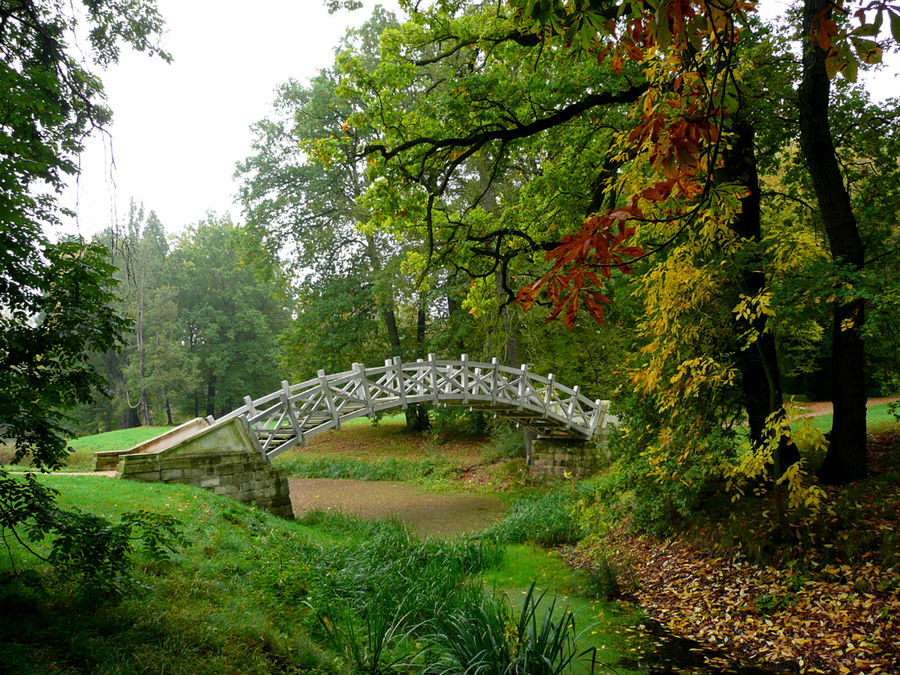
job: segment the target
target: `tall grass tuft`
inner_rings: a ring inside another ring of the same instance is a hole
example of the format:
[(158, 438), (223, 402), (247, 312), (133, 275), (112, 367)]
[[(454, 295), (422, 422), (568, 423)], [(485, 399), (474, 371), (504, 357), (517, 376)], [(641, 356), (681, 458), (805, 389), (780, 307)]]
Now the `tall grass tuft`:
[(505, 543), (524, 543), (529, 542), (548, 547), (574, 543), (587, 534), (575, 515), (572, 507), (579, 497), (569, 489), (559, 489), (541, 495), (521, 498), (514, 501), (506, 517), (483, 533), (484, 537)]
[(454, 475), (455, 465), (447, 459), (436, 457), (429, 457), (406, 459), (389, 458), (367, 460), (343, 457), (295, 457), (275, 462), (277, 466), (286, 470), (290, 477), (305, 478), (344, 479), (371, 481), (412, 481), (424, 478), (440, 478)]
[[(445, 616), (439, 616), (435, 621), (435, 632), (428, 638), (436, 655), (436, 663), (423, 670), (423, 675), (557, 675), (569, 671), (577, 659), (593, 653), (593, 649), (578, 653), (576, 647), (575, 621), (571, 612), (563, 608), (561, 617), (555, 597), (540, 616), (539, 608), (545, 594), (536, 597), (534, 583), (528, 590), (522, 610), (516, 619), (505, 596), (483, 595), (481, 601), (461, 607)], [(586, 668), (592, 673), (595, 667), (593, 658)]]

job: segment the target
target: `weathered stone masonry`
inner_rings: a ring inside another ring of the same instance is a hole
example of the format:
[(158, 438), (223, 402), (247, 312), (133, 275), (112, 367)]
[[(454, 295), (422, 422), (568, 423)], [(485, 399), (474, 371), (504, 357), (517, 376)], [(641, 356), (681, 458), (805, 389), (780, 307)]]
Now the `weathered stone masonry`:
[[(195, 420), (117, 456), (117, 477), (131, 480), (182, 483), (198, 486), (285, 518), (293, 518), (287, 477), (284, 470), (275, 468), (261, 455), (242, 420), (234, 418), (210, 425), (203, 420)], [(98, 457), (95, 466), (100, 469), (110, 462), (108, 457)], [(183, 429), (191, 424), (190, 434)]]
[(582, 441), (573, 439), (539, 438), (532, 441), (529, 471), (530, 475), (537, 478), (550, 477), (563, 477), (568, 474), (574, 477), (590, 476), (610, 461), (607, 443), (611, 426), (617, 422), (617, 418), (613, 415), (604, 412), (593, 438), (589, 441)]

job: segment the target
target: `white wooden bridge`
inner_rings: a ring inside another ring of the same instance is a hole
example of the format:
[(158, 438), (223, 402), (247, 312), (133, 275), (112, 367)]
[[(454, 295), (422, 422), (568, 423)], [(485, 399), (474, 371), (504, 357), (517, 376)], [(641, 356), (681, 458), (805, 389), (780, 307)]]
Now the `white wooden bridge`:
[(261, 454), (270, 459), (330, 429), (340, 429), (342, 424), (357, 417), (368, 416), (391, 409), (405, 409), (410, 405), (422, 403), (468, 407), (492, 412), (497, 416), (512, 419), (535, 431), (539, 437), (589, 440), (605, 420), (609, 402), (589, 399), (579, 393), (579, 387), (570, 388), (556, 382), (552, 373), (546, 377), (530, 373), (527, 364), (518, 369), (500, 365), (496, 358), (490, 363), (469, 361), (465, 354), (458, 360), (438, 360), (432, 353), (427, 359), (404, 363), (398, 358), (387, 360), (383, 366), (368, 368), (361, 364), (353, 364), (352, 370), (328, 375), (321, 369), (316, 378), (292, 385), (285, 381), (281, 389), (255, 400), (245, 397), (245, 405), (218, 419), (208, 418), (210, 423), (237, 417), (244, 420)]

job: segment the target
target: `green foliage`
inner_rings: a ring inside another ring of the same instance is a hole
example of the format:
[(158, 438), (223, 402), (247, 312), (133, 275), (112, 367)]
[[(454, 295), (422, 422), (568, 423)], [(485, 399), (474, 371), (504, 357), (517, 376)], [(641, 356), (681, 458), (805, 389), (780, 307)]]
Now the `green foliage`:
[(432, 433), (439, 439), (451, 439), (457, 436), (479, 437), (485, 434), (489, 426), (488, 414), (481, 411), (469, 411), (466, 407), (454, 406), (436, 406), (428, 410)]
[(628, 568), (611, 559), (602, 549), (603, 548), (593, 549), (589, 563), (583, 570), (585, 579), (584, 588), (589, 597), (609, 601), (626, 597), (636, 589), (636, 583)]
[(587, 533), (574, 513), (574, 507), (580, 495), (571, 489), (558, 488), (537, 496), (522, 497), (513, 502), (507, 515), (503, 520), (485, 531), (483, 536), (503, 543), (517, 543), (532, 542), (542, 546), (549, 547), (575, 543)]
[(499, 457), (525, 457), (526, 451), (525, 440), (523, 430), (504, 420), (491, 425), (491, 443), (494, 454)]
[(308, 457), (296, 456), (291, 459), (277, 460), (276, 465), (286, 470), (289, 476), (301, 478), (314, 478), (345, 479), (375, 481), (412, 481), (427, 477), (434, 479), (453, 475), (457, 467), (452, 461), (438, 456), (432, 456), (414, 459), (400, 459), (393, 457), (380, 459), (364, 460), (336, 456), (332, 457), (322, 456)]
[[(350, 543), (322, 547), (310, 564), (310, 572), (319, 580), (315, 588), (311, 588), (305, 603), (314, 611), (324, 635), (334, 648), (359, 672), (374, 674), (392, 672), (415, 657), (419, 650), (409, 639), (413, 634), (422, 635), (428, 622), (436, 617), (472, 603), (483, 593), (477, 586), (462, 582), (472, 575), (497, 562), (501, 556), (501, 550), (493, 543), (463, 539), (447, 542), (436, 540), (417, 543), (403, 527), (395, 523), (360, 523), (344, 516), (325, 516), (324, 525), (345, 532), (365, 534), (365, 538), (357, 539)], [(315, 521), (322, 525), (324, 516), (318, 516)]]
[(104, 391), (104, 382), (89, 360), (90, 352), (121, 346), (121, 334), (129, 322), (112, 308), (114, 282), (110, 278), (113, 269), (106, 261), (106, 250), (98, 246), (63, 242), (59, 244), (44, 244), (39, 252), (47, 261), (29, 280), (30, 288), (15, 288), (14, 283), (19, 279), (11, 278), (4, 288), (16, 290), (14, 295), (4, 294), (5, 309), (0, 315), (0, 416), (4, 438), (15, 439), (15, 462), (29, 457), (33, 466), (55, 468), (62, 464), (66, 455), (64, 410), (91, 401), (98, 391)]
[[(691, 518), (706, 493), (715, 488), (725, 462), (733, 461), (736, 455), (736, 442), (734, 432), (708, 423), (701, 426), (702, 434), (696, 426), (702, 413), (685, 407), (679, 408), (679, 416), (669, 417), (670, 422), (683, 423), (684, 427), (663, 435), (658, 434), (659, 414), (649, 399), (635, 395), (617, 402), (617, 413), (620, 418), (618, 428), (610, 437), (610, 455), (617, 458), (616, 466), (620, 474), (614, 491), (627, 490), (633, 527), (663, 534), (668, 533)], [(706, 401), (698, 400), (698, 406), (704, 405)]]
[[(136, 547), (143, 549), (155, 560), (165, 560), (184, 543), (181, 523), (171, 515), (141, 511), (124, 513), (117, 525), (100, 516), (75, 509), (62, 509), (55, 503), (58, 492), (39, 483), (31, 473), (19, 479), (0, 470), (0, 538), (12, 537), (35, 556), (49, 564), (61, 575), (74, 579), (83, 593), (118, 596), (136, 582), (131, 572)], [(10, 558), (13, 576), (18, 576), (15, 561)], [(48, 550), (40, 553), (37, 547), (46, 541)]]
[[(434, 632), (428, 638), (437, 649), (438, 662), (422, 671), (426, 675), (552, 675), (569, 672), (576, 660), (586, 655), (577, 653), (575, 621), (571, 611), (562, 608), (561, 614), (554, 598), (541, 614), (538, 610), (545, 594), (536, 595), (533, 582), (527, 592), (521, 612), (515, 617), (505, 596), (485, 595), (478, 601), (436, 619)], [(590, 661), (588, 672), (594, 672), (594, 664)]]

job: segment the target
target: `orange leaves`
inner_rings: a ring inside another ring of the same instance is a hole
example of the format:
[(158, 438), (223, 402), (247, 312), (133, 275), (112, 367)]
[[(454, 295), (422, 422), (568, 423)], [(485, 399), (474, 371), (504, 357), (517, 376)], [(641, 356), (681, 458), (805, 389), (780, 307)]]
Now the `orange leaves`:
[[(652, 166), (659, 171), (668, 179), (695, 176), (703, 167), (701, 155), (705, 147), (716, 142), (719, 137), (718, 127), (709, 117), (696, 120), (680, 117), (671, 120), (660, 112), (652, 111), (643, 115), (643, 119), (630, 134), (629, 141), (633, 143), (649, 144), (649, 160)], [(666, 103), (673, 107), (678, 102), (672, 101)]]
[(830, 17), (820, 16), (816, 23), (814, 28), (815, 38), (822, 50), (827, 52), (831, 50), (832, 46), (832, 38), (838, 34), (837, 24)]
[(878, 42), (886, 15), (890, 23), (890, 31), (895, 40), (900, 40), (900, 4), (876, 1), (862, 7), (853, 14), (860, 24), (854, 28), (844, 23), (839, 26), (832, 17), (832, 6), (827, 7), (813, 20), (809, 38), (810, 42), (826, 53), (826, 72), (831, 79), (839, 72), (849, 81), (856, 81), (859, 64), (873, 65), (882, 62), (883, 47)]
[(552, 307), (547, 323), (562, 316), (566, 327), (574, 327), (580, 305), (582, 301), (590, 314), (598, 323), (602, 323), (603, 305), (610, 302), (609, 298), (600, 291), (603, 285), (602, 277), (609, 279), (614, 268), (624, 273), (632, 273), (628, 263), (631, 259), (642, 256), (645, 252), (641, 247), (625, 243), (635, 234), (635, 229), (624, 224), (628, 219), (644, 217), (641, 210), (632, 204), (605, 215), (595, 214), (587, 218), (578, 234), (565, 236), (560, 245), (547, 253), (546, 259), (555, 261), (552, 269), (536, 281), (522, 288), (518, 293), (516, 299), (527, 312), (533, 305), (543, 289)]

